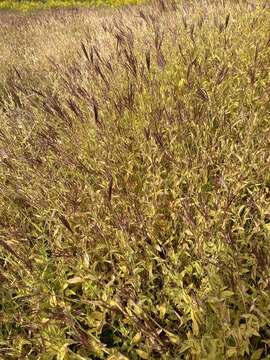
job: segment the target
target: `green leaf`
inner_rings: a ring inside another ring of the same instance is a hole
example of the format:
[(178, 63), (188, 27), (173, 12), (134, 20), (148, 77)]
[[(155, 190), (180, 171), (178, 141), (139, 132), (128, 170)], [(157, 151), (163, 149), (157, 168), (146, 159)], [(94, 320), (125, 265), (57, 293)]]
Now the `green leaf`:
[(233, 296), (234, 294), (234, 292), (229, 290), (226, 290), (221, 293), (222, 298), (228, 298)]

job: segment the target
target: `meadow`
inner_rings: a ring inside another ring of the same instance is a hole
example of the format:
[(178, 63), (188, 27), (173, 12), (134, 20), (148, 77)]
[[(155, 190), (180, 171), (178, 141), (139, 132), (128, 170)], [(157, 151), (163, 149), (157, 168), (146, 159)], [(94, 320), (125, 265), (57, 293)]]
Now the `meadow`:
[(199, 360), (270, 359), (270, 28), (270, 3), (262, 0), (156, 0), (150, 3), (115, 7), (56, 9), (22, 12), (0, 11), (0, 337), (0, 359), (81, 360), (103, 360), (178, 359)]
[(84, 8), (113, 7), (113, 8), (124, 5), (134, 5), (139, 3), (141, 4), (144, 2), (140, 0), (0, 0), (0, 10), (14, 11), (30, 11), (52, 9), (56, 8), (61, 9), (70, 8), (68, 9), (80, 8)]

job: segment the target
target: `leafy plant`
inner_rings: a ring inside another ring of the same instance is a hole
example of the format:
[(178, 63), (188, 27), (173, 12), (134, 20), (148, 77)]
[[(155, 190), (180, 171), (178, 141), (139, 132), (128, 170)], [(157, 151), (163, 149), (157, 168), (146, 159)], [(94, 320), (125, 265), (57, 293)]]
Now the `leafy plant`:
[(270, 314), (269, 296), (270, 194), (269, 160), (270, 108), (270, 43), (269, 39), (270, 9), (266, 1), (182, 1), (177, 3), (161, 0), (152, 4), (109, 10), (57, 10), (25, 14), (1, 13), (1, 48), (0, 127), (0, 315), (1, 325), (0, 356), (9, 359), (264, 359), (269, 358)]

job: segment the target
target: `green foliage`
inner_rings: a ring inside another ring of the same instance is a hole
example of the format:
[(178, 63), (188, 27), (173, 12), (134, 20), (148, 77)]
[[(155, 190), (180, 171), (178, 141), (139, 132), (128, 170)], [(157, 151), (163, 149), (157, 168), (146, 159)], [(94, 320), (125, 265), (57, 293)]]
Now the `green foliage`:
[[(95, 24), (96, 32), (87, 21), (89, 13), (50, 12), (43, 15), (7, 16), (0, 41), (8, 42), (10, 35), (18, 45), (11, 61), (2, 60), (1, 75), (4, 79), (0, 92), (0, 322), (0, 356), (6, 359), (107, 359), (114, 360), (165, 359), (268, 359), (270, 352), (270, 252), (270, 176), (269, 169), (270, 101), (270, 42), (269, 38), (270, 10), (266, 2), (226, 1), (210, 3), (204, 1), (160, 2), (150, 5), (99, 14), (101, 21)], [(51, 31), (55, 40), (43, 55), (37, 50), (45, 44), (44, 34), (50, 36)], [(59, 53), (65, 32), (71, 49), (66, 53)], [(73, 37), (68, 33), (70, 25), (75, 27)], [(36, 31), (39, 41), (29, 35)]]

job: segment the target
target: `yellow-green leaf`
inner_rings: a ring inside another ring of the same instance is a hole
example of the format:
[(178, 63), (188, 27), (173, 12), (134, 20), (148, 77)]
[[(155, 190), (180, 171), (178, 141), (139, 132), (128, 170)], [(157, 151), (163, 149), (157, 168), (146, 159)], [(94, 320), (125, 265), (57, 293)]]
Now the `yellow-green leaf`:
[(230, 347), (226, 352), (226, 356), (229, 358), (235, 356), (233, 355), (237, 355), (237, 351), (236, 347)]
[(163, 319), (165, 315), (167, 310), (166, 305), (164, 302), (163, 304), (162, 304), (158, 306), (157, 307), (159, 311), (159, 315), (161, 319)]
[(233, 296), (234, 294), (234, 292), (232, 291), (226, 290), (221, 293), (221, 294), (223, 298), (227, 298)]
[(132, 339), (131, 343), (134, 344), (138, 344), (140, 341), (142, 336), (140, 332), (136, 333), (136, 334)]
[(137, 354), (141, 357), (140, 358), (148, 360), (146, 359), (149, 359), (149, 357), (148, 353), (142, 350), (138, 349), (136, 349)]
[(252, 354), (251, 359), (252, 360), (257, 360), (261, 359), (261, 356), (264, 351), (264, 350), (265, 349), (261, 348), (257, 350)]
[(75, 284), (84, 282), (84, 279), (78, 276), (77, 276), (75, 277), (74, 277), (68, 280), (67, 281), (68, 284)]

